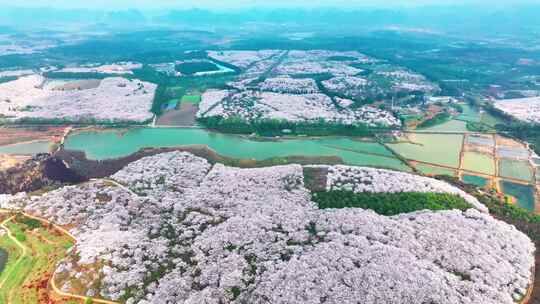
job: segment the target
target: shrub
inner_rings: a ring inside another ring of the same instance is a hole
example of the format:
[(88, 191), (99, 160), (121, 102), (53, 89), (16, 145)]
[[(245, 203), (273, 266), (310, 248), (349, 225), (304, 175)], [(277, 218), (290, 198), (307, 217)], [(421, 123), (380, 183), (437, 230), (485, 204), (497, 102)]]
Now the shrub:
[(447, 121), (451, 118), (450, 114), (446, 112), (443, 112), (439, 113), (433, 117), (424, 121), (418, 125), (418, 128), (426, 128), (441, 124)]
[(26, 217), (21, 215), (17, 215), (16, 220), (17, 222), (25, 225), (27, 229), (34, 229), (42, 227), (42, 223), (38, 220)]
[(15, 237), (19, 242), (23, 242), (27, 240), (25, 239), (27, 239), (25, 234), (21, 232), (17, 232), (15, 233)]

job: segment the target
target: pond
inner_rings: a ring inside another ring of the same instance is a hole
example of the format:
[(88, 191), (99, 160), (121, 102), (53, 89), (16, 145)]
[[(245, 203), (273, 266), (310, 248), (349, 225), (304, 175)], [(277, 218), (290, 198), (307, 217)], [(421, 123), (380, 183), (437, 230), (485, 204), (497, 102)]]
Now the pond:
[(383, 167), (400, 170), (409, 171), (409, 167), (404, 164), (382, 145), (375, 142), (360, 141), (349, 138), (333, 138), (315, 139), (311, 138), (270, 141), (251, 140), (244, 137), (214, 133), (201, 129), (179, 128), (134, 128), (122, 133), (115, 130), (78, 132), (69, 136), (64, 144), (66, 149), (85, 151), (87, 158), (101, 160), (126, 156), (146, 147), (170, 147), (192, 145), (206, 145), (221, 155), (241, 159), (249, 159), (262, 160), (275, 157), (296, 156), (337, 156), (342, 158), (345, 163), (353, 165)]
[(488, 183), (489, 180), (480, 176), (470, 175), (466, 175), (465, 173), (462, 177), (462, 181), (469, 184), (475, 185), (479, 187), (485, 187)]
[(533, 177), (533, 173), (528, 161), (523, 161), (507, 159), (499, 159), (499, 175), (503, 177), (512, 178), (516, 179), (530, 182)]
[(504, 158), (521, 159), (528, 159), (529, 157), (529, 151), (524, 147), (502, 146), (497, 146), (497, 153), (498, 157)]
[(477, 145), (481, 146), (492, 147), (495, 145), (495, 141), (493, 137), (494, 136), (490, 136), (482, 135), (484, 136), (474, 135), (470, 135), (468, 136), (467, 136), (466, 140), (468, 144)]
[(8, 257), (8, 253), (4, 249), (0, 248), (0, 274), (2, 273), (7, 263)]
[(47, 141), (35, 141), (31, 142), (0, 146), (0, 154), (21, 154), (28, 155), (40, 153), (48, 153), (51, 146), (51, 142)]
[(535, 212), (535, 205), (534, 188), (531, 186), (514, 183), (507, 181), (502, 180), (501, 185), (502, 189), (505, 194), (513, 196), (517, 199), (517, 205), (530, 211)]

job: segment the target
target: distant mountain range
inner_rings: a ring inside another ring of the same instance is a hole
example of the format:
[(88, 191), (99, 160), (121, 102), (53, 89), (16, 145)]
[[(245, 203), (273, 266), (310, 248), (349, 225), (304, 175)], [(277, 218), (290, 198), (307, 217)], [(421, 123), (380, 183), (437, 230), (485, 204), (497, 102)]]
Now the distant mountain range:
[[(16, 29), (24, 29), (33, 28), (42, 30), (49, 27), (58, 27), (65, 24), (78, 25), (104, 24), (110, 27), (119, 27), (138, 28), (152, 25), (204, 27), (236, 26), (256, 23), (299, 24), (306, 27), (315, 26), (342, 27), (347, 26), (377, 28), (392, 26), (408, 28), (417, 28), (454, 33), (511, 33), (540, 29), (540, 19), (538, 15), (540, 4), (532, 4), (513, 7), (497, 8), (474, 6), (440, 6), (392, 9), (356, 9), (352, 10), (338, 9), (251, 9), (224, 11), (215, 11), (198, 9), (159, 11), (142, 11), (133, 9), (120, 11), (105, 11), (76, 9), (68, 10), (45, 8), (3, 8), (0, 12), (0, 26), (10, 26)], [(0, 32), (6, 31), (3, 27)]]

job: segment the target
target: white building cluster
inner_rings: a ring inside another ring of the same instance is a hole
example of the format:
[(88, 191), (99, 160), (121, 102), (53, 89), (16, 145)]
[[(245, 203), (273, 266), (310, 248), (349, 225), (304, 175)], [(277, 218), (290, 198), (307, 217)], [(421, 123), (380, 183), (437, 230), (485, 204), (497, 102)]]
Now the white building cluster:
[(72, 90), (68, 91), (54, 90), (44, 86), (46, 79), (39, 75), (35, 74), (29, 76), (21, 77), (16, 80), (0, 84), (0, 115), (12, 121), (16, 121), (21, 119), (60, 120), (72, 122), (87, 122), (91, 121), (106, 122), (145, 122), (154, 116), (150, 111), (154, 97), (156, 85), (151, 83), (115, 77), (102, 79), (98, 87), (84, 90)]
[(532, 98), (509, 99), (503, 100), (499, 100), (495, 101), (494, 105), (497, 109), (522, 121), (532, 123), (540, 123), (540, 97), (530, 97)]
[[(528, 238), (513, 227), (474, 209), (466, 211), (424, 211), (388, 217), (363, 209), (319, 210), (303, 184), (302, 166), (293, 165), (256, 169), (241, 169), (209, 164), (204, 160), (186, 153), (173, 152), (140, 159), (112, 177), (128, 188), (106, 181), (99, 181), (63, 188), (33, 199), (22, 196), (0, 199), (0, 206), (5, 208), (24, 207), (25, 211), (70, 227), (78, 242), (56, 271), (59, 277), (70, 278), (59, 283), (66, 292), (72, 291), (73, 286), (99, 286), (99, 289), (89, 289), (86, 293), (116, 300), (130, 290), (129, 303), (418, 303), (474, 303), (513, 304), (525, 295), (532, 274), (534, 246)], [(391, 190), (398, 177), (372, 178), (373, 182), (382, 182)], [(333, 172), (341, 172), (346, 168), (337, 167)]]

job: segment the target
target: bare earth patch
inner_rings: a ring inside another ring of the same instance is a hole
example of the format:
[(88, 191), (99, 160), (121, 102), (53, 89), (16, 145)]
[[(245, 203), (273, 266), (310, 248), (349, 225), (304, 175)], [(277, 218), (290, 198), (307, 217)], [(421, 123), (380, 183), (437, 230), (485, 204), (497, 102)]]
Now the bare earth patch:
[(12, 155), (14, 156), (0, 154), (0, 171), (8, 169), (16, 166), (24, 162), (29, 159), (30, 159), (30, 156), (20, 155)]
[(49, 140), (54, 141), (59, 140), (62, 136), (64, 132), (65, 127), (48, 127), (38, 126), (40, 127), (24, 128), (14, 128), (8, 127), (0, 128), (0, 146), (19, 143), (32, 141), (43, 140)]
[(156, 124), (160, 126), (194, 126), (196, 122), (195, 118), (198, 110), (198, 105), (191, 103), (182, 103), (179, 109), (172, 110), (168, 111), (159, 117)]

